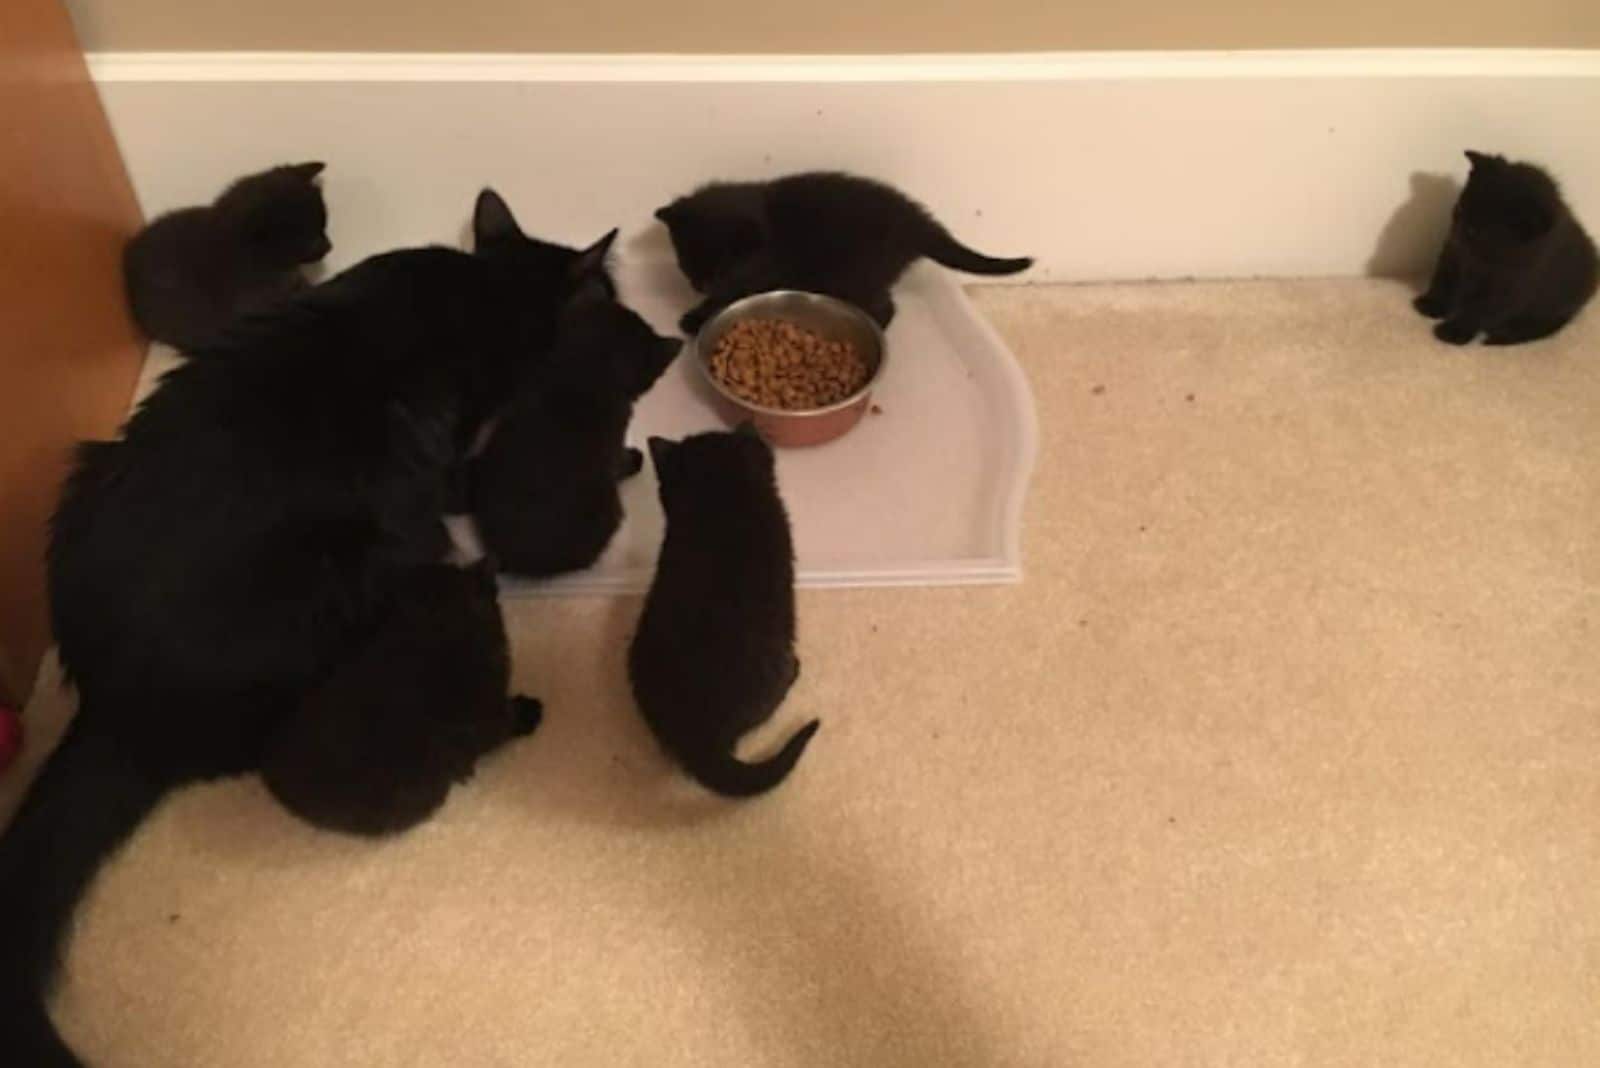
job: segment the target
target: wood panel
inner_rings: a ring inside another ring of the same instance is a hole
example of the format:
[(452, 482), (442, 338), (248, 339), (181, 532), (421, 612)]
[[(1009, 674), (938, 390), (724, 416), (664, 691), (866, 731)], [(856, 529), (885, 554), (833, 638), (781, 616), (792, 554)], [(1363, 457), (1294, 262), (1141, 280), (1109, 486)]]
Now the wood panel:
[(125, 309), (119, 261), (122, 244), (141, 222), (139, 208), (65, 9), (58, 0), (5, 0), (0, 5), (0, 161), (0, 228), (7, 250), (0, 258), (0, 555), (0, 684), (14, 701), (26, 698), (48, 639), (43, 560), (47, 525), (72, 441), (113, 434), (125, 414), (144, 351)]

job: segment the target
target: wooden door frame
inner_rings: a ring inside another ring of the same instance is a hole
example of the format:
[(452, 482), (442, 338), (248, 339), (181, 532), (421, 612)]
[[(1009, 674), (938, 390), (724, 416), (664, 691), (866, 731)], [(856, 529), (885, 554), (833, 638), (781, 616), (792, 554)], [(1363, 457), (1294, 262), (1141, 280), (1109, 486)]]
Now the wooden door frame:
[(0, 159), (0, 227), (12, 250), (0, 260), (0, 696), (19, 705), (27, 700), (49, 641), (44, 559), (49, 521), (75, 441), (112, 437), (124, 419), (146, 348), (128, 315), (121, 272), (121, 248), (142, 223), (141, 211), (68, 14), (60, 0), (5, 0), (0, 5)]

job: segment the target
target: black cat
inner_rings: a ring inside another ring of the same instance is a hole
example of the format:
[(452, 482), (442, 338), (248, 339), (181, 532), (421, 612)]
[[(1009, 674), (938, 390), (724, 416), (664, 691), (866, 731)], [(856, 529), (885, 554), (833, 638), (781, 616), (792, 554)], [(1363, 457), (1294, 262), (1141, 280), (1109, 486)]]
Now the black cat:
[(678, 353), (682, 341), (658, 336), (642, 318), (613, 300), (598, 298), (573, 302), (563, 320), (554, 353), (498, 420), (483, 452), (472, 464), (468, 494), (483, 543), (506, 571), (532, 576), (544, 576), (589, 567), (605, 548), (624, 516), (616, 483), (638, 472), (643, 461), (638, 450), (625, 448), (624, 439), (635, 400), (649, 389)]
[(706, 299), (682, 318), (682, 329), (690, 335), (721, 308), (746, 295), (774, 289), (798, 289), (828, 294), (858, 305), (887, 327), (895, 312), (889, 289), (913, 262), (924, 255), (948, 267), (975, 274), (998, 275), (1017, 273), (1032, 265), (1030, 258), (995, 259), (963, 246), (921, 206), (888, 185), (848, 174), (819, 172), (792, 175), (767, 182), (710, 184), (659, 209), (654, 215), (668, 227), (681, 271)]
[(231, 335), (219, 359), (192, 361), (170, 373), (126, 425), (123, 441), (82, 447), (54, 517), (48, 564), (50, 610), (63, 666), (77, 685), (80, 711), (0, 844), (0, 1005), (6, 1059), (29, 1065), (75, 1065), (44, 1013), (43, 993), (75, 902), (100, 865), (168, 789), (187, 781), (257, 769), (275, 725), (373, 631), (405, 569), (438, 560), (446, 541), (439, 514), (449, 472), (463, 445), (549, 351), (560, 311), (573, 293), (597, 287), (611, 237), (584, 252), (525, 238), (496, 196), (480, 196), (478, 250), (472, 255), (437, 247), (375, 256)]
[(400, 832), (425, 820), (443, 804), (453, 784), (468, 779), (479, 759), (514, 737), (531, 733), (540, 722), (541, 703), (528, 697), (507, 698), (510, 657), (491, 566), (483, 562), (468, 568), (438, 565), (418, 567), (399, 580), (392, 604), (372, 637), (315, 689), (271, 736), (263, 766), (263, 779), (279, 802), (309, 823), (327, 829), (372, 836)]
[(795, 733), (776, 755), (758, 764), (743, 763), (733, 753), (741, 735), (769, 719), (800, 672), (793, 648), (795, 633), (793, 550), (787, 517), (776, 485), (773, 453), (748, 422), (735, 431), (699, 434), (677, 443), (653, 436), (648, 442), (668, 523), (656, 572), (630, 649), (629, 670), (636, 703), (662, 745), (704, 786), (727, 797), (752, 796), (777, 786), (796, 764), (820, 723), (814, 719)]
[(315, 180), (325, 164), (316, 162), (274, 168), (236, 181), (209, 206), (193, 207), (162, 215), (133, 238), (124, 251), (125, 284), (133, 316), (146, 335), (195, 355), (222, 341), (228, 328), (242, 316), (266, 310), (306, 284), (299, 268), (321, 260), (332, 248), (325, 234), (326, 213), (322, 192)]
[(1435, 337), (1452, 344), (1466, 344), (1483, 331), (1487, 345), (1515, 344), (1550, 336), (1567, 324), (1596, 292), (1598, 276), (1596, 248), (1565, 203), (1554, 179), (1535, 165), (1467, 151), (1472, 171), (1455, 207), (1454, 221), (1428, 290), (1413, 303), (1424, 316), (1444, 320), (1435, 327)]

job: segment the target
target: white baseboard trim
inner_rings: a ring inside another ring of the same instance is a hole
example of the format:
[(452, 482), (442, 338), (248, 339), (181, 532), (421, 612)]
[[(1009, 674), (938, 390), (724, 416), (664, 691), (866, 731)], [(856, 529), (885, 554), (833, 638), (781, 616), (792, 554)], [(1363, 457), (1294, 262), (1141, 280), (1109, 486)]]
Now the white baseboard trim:
[(759, 55), (244, 52), (222, 53), (149, 52), (93, 53), (88, 58), (93, 77), (100, 82), (198, 81), (697, 82), (810, 82), (1049, 81), (1121, 78), (1485, 77), (1600, 77), (1600, 51), (1516, 49), (1354, 49), (1326, 50), (860, 55)]
[(1431, 254), (1467, 146), (1544, 161), (1560, 176), (1580, 214), (1600, 229), (1600, 146), (1591, 133), (1600, 110), (1600, 51), (1482, 50), (1342, 50), (1331, 51), (872, 56), (660, 56), (227, 53), (103, 53), (89, 59), (146, 213), (208, 199), (233, 176), (288, 159), (325, 158), (336, 266), (396, 244), (458, 240), (474, 192), (486, 183), (502, 189), (529, 228), (557, 239), (580, 241), (614, 225), (658, 241), (649, 212), (673, 195), (711, 177), (760, 177), (802, 169), (841, 168), (885, 178), (927, 203), (963, 240), (998, 255), (1033, 254), (1039, 266), (1022, 280), (1053, 281), (1199, 276), (1335, 275), (1416, 270)]

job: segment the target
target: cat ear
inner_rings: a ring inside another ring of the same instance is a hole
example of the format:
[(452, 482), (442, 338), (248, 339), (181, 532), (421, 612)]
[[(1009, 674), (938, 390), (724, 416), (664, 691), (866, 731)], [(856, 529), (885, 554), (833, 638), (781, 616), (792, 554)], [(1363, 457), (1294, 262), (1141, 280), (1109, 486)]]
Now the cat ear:
[(304, 181), (309, 182), (322, 172), (326, 166), (325, 162), (317, 161), (294, 165), (289, 168), (292, 174)]
[(594, 274), (605, 274), (609, 252), (619, 232), (614, 228), (593, 245), (581, 252), (571, 268), (571, 276), (576, 279), (581, 279)]
[(657, 208), (653, 214), (656, 219), (662, 223), (670, 225), (677, 213), (677, 202)]
[(524, 236), (509, 207), (500, 195), (486, 187), (480, 192), (475, 203), (473, 225), (475, 249), (481, 250), (499, 243)]
[(1464, 154), (1473, 168), (1490, 163), (1493, 157), (1473, 150), (1466, 150)]
[(652, 436), (647, 439), (647, 446), (659, 480), (663, 473), (670, 465), (673, 452), (678, 448), (679, 444), (668, 439)]
[(742, 421), (734, 428), (733, 433), (742, 436), (755, 438), (764, 442), (764, 440), (753, 420), (747, 419)]

